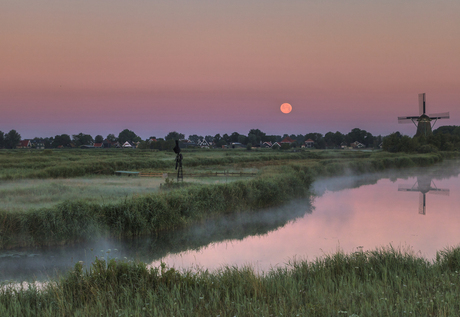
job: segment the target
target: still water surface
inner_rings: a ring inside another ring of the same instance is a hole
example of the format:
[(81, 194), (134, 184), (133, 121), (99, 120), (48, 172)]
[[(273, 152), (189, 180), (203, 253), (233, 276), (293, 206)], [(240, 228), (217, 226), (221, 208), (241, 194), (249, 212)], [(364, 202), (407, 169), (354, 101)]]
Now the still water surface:
[(159, 236), (126, 241), (103, 240), (82, 245), (36, 249), (0, 251), (0, 280), (22, 281), (35, 279), (44, 280), (60, 271), (65, 272), (77, 261), (91, 262), (96, 257), (137, 259), (157, 267), (162, 262), (177, 268), (200, 268), (213, 270), (225, 265), (235, 266), (251, 265), (260, 271), (267, 271), (273, 267), (282, 266), (294, 259), (313, 259), (335, 252), (339, 248), (348, 253), (358, 249), (371, 250), (384, 246), (409, 248), (419, 255), (434, 260), (437, 251), (460, 243), (460, 162), (449, 161), (435, 167), (402, 170), (378, 174), (339, 177), (318, 180), (313, 188), (317, 196), (312, 199), (296, 200), (282, 207), (224, 217), (203, 223), (184, 230)]

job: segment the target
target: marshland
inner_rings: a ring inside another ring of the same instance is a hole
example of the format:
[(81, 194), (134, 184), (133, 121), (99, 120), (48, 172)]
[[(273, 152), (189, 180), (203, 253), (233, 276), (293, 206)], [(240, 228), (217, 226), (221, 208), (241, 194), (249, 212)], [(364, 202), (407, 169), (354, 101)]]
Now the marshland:
[[(0, 212), (0, 259), (3, 284), (0, 295), (0, 313), (30, 315), (91, 315), (100, 314), (153, 316), (234, 315), (298, 316), (435, 315), (453, 315), (458, 309), (460, 259), (458, 227), (460, 219), (456, 211), (460, 186), (457, 153), (409, 154), (374, 151), (332, 151), (306, 150), (294, 152), (266, 150), (249, 151), (237, 149), (184, 151), (184, 173), (194, 173), (180, 184), (175, 181), (174, 154), (168, 152), (104, 150), (98, 152), (81, 150), (25, 151), (0, 151), (0, 200), (3, 207)], [(116, 170), (168, 174), (168, 178), (114, 176)], [(211, 172), (242, 172), (243, 177), (226, 176), (210, 177)], [(17, 283), (39, 281), (20, 288)], [(428, 191), (420, 185), (429, 183)]]

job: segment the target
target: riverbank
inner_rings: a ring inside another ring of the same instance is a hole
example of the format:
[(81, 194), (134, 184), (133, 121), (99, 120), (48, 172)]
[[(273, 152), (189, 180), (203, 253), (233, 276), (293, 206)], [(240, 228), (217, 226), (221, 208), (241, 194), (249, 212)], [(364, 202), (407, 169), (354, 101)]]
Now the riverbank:
[(80, 262), (70, 272), (56, 281), (45, 285), (40, 289), (33, 285), (18, 290), (14, 284), (2, 285), (0, 289), (0, 315), (9, 316), (171, 316), (394, 316), (456, 316), (460, 310), (460, 248), (448, 249), (438, 252), (436, 260), (432, 262), (417, 256), (410, 250), (395, 250), (391, 246), (371, 251), (346, 254), (340, 251), (313, 261), (293, 261), (287, 266), (258, 275), (251, 267), (225, 267), (214, 272), (204, 271), (188, 271), (180, 272), (167, 267), (149, 268), (143, 263), (96, 259), (89, 270), (85, 270)]
[(104, 237), (127, 237), (156, 234), (163, 231), (169, 231), (188, 226), (199, 221), (220, 215), (238, 212), (245, 210), (255, 210), (280, 205), (294, 198), (308, 197), (311, 184), (318, 176), (335, 176), (349, 173), (353, 175), (384, 170), (391, 168), (401, 168), (415, 166), (428, 166), (441, 161), (444, 157), (439, 154), (408, 155), (404, 154), (372, 153), (350, 158), (348, 152), (335, 152), (333, 159), (330, 153), (327, 159), (311, 159), (309, 154), (300, 160), (296, 152), (292, 160), (280, 160), (274, 165), (268, 164), (273, 161), (269, 159), (258, 177), (248, 180), (216, 185), (200, 185), (192, 184), (154, 194), (142, 195), (113, 204), (103, 204), (89, 203), (84, 200), (71, 202), (67, 201), (50, 208), (24, 211), (0, 211), (0, 248), (6, 249), (16, 247), (52, 245), (60, 245)]

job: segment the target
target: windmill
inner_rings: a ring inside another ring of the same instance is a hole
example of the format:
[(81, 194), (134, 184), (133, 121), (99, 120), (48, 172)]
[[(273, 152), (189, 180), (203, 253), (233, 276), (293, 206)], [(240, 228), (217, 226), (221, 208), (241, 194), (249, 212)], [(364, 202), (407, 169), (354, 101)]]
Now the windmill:
[(398, 185), (398, 191), (415, 192), (419, 192), (419, 214), (426, 215), (426, 193), (434, 194), (443, 195), (449, 196), (451, 190), (445, 189), (437, 188), (434, 182), (430, 176), (421, 176), (417, 177), (417, 181), (413, 186), (407, 185)]
[[(398, 117), (398, 123), (408, 123), (412, 122), (417, 127), (417, 131), (415, 136), (419, 136), (422, 135), (427, 136), (432, 134), (432, 129), (439, 118), (440, 119), (449, 119), (450, 117), (449, 112), (426, 115), (426, 104), (425, 93), (421, 93), (423, 94), (419, 94), (419, 116), (414, 116)], [(430, 122), (434, 121), (433, 124)]]

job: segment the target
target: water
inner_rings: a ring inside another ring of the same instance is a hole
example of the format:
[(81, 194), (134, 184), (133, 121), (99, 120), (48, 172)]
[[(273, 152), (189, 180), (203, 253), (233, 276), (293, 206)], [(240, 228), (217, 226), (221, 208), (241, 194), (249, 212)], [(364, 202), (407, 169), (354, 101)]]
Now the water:
[(232, 215), (208, 221), (184, 230), (159, 236), (125, 241), (103, 240), (83, 245), (0, 251), (0, 280), (45, 280), (55, 275), (57, 271), (65, 272), (77, 261), (91, 262), (96, 257), (137, 259), (157, 267), (162, 262), (177, 268), (191, 268), (216, 269), (224, 265), (235, 266), (251, 265), (260, 271), (266, 271), (273, 267), (283, 266), (295, 259), (313, 260), (325, 254), (336, 252), (338, 248), (346, 252), (361, 250), (372, 250), (378, 247), (391, 245), (396, 248), (412, 249), (414, 253), (433, 260), (437, 251), (460, 243), (460, 182), (459, 178), (460, 166), (459, 161), (450, 161), (433, 167), (421, 169), (410, 169), (371, 175), (341, 177), (318, 180), (313, 187), (317, 195), (312, 201), (308, 199), (294, 201), (284, 206), (257, 212)]

